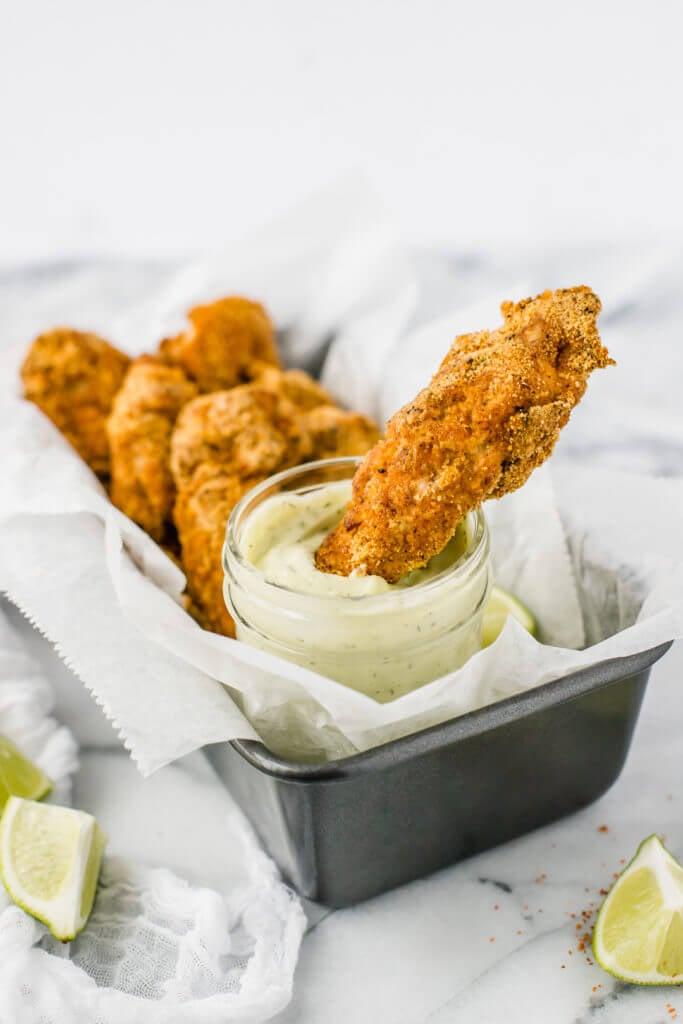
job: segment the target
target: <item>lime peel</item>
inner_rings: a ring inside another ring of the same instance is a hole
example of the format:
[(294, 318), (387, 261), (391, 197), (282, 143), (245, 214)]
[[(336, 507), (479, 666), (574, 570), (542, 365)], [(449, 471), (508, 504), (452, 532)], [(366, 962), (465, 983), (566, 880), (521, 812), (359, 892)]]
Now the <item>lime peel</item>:
[(40, 800), (52, 790), (52, 782), (39, 767), (29, 759), (5, 736), (0, 734), (0, 813), (11, 795), (34, 800)]
[(84, 928), (92, 908), (106, 838), (94, 817), (81, 811), (44, 804), (13, 796), (8, 801), (0, 823), (0, 869), (7, 892), (19, 907), (45, 924), (56, 938), (64, 942), (70, 941)]
[(482, 628), (482, 646), (486, 647), (491, 645), (501, 633), (509, 615), (515, 618), (532, 636), (536, 636), (537, 628), (537, 623), (530, 611), (513, 594), (494, 584), (487, 604), (484, 609)]
[(640, 985), (679, 985), (683, 983), (683, 868), (665, 848), (658, 836), (652, 835), (641, 843), (634, 857), (617, 879), (600, 908), (593, 935), (593, 950), (596, 961), (607, 972), (624, 981)]

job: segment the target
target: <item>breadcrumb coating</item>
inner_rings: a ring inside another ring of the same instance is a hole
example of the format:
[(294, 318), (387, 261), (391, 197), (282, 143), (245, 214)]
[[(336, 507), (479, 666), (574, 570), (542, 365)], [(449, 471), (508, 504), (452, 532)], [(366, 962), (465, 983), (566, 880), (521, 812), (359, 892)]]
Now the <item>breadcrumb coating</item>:
[(535, 467), (549, 457), (572, 409), (583, 396), (590, 372), (613, 362), (600, 341), (596, 323), (601, 301), (588, 287), (546, 291), (535, 298), (501, 305), (504, 321), (499, 329), (458, 337), (429, 385), (389, 420), (385, 438), (372, 449), (354, 476), (352, 498), (342, 522), (327, 536), (316, 555), (317, 568), (345, 576), (354, 571), (380, 576), (395, 583), (412, 570), (423, 566), (446, 545), (463, 516), (489, 498), (497, 497), (521, 487)]
[(178, 493), (174, 513), (190, 597), (200, 612), (201, 620), (217, 632), (232, 636), (235, 631), (223, 600), (223, 574), (221, 556), (226, 524), (233, 507), (246, 491), (271, 474), (305, 460), (311, 453), (310, 439), (301, 426), (299, 412), (292, 403), (278, 394), (252, 384), (199, 397), (188, 404), (178, 418), (171, 442), (171, 467)]
[(196, 398), (182, 410), (173, 433), (171, 449), (171, 468), (178, 489), (188, 486), (197, 468), (209, 462), (220, 465), (223, 470), (238, 477), (268, 475), (304, 459), (310, 454), (310, 439), (301, 425), (298, 411), (289, 401), (272, 392), (255, 386), (244, 385), (227, 391), (219, 391)]
[(187, 588), (191, 600), (190, 611), (203, 627), (226, 636), (235, 637), (234, 623), (225, 605), (223, 594), (222, 550), (227, 522), (234, 507), (244, 494), (264, 478), (260, 477), (244, 479), (222, 472), (218, 466), (209, 464), (197, 470), (192, 486), (180, 491), (176, 502), (174, 514), (182, 551), (182, 564), (187, 580)]
[(255, 386), (274, 392), (289, 400), (300, 410), (312, 409), (322, 405), (329, 405), (334, 404), (334, 399), (317, 381), (304, 371), (293, 369), (283, 371), (266, 364), (262, 364), (254, 368), (255, 375), (253, 382)]
[(279, 366), (274, 327), (264, 307), (259, 303), (237, 296), (224, 298), (210, 304), (193, 308), (188, 315), (190, 326), (181, 335), (161, 341), (158, 355), (164, 361), (181, 367), (197, 384), (201, 392), (208, 392), (230, 388), (253, 380), (259, 366), (264, 363)]
[(152, 356), (142, 356), (132, 363), (116, 397), (107, 424), (111, 458), (111, 499), (116, 506), (148, 532), (159, 543), (166, 537), (175, 498), (175, 487), (169, 464), (171, 433), (180, 410), (197, 395), (197, 387), (179, 367), (163, 365)]
[(344, 410), (332, 405), (320, 405), (302, 415), (301, 422), (311, 439), (313, 460), (346, 456), (356, 456), (365, 455), (381, 437), (381, 432), (375, 423), (369, 418), (360, 413)]
[(114, 397), (121, 385), (130, 362), (130, 358), (97, 335), (68, 328), (57, 328), (42, 334), (32, 343), (21, 368), (24, 396), (38, 406), (52, 421), (96, 474), (106, 479), (110, 464), (106, 422)]

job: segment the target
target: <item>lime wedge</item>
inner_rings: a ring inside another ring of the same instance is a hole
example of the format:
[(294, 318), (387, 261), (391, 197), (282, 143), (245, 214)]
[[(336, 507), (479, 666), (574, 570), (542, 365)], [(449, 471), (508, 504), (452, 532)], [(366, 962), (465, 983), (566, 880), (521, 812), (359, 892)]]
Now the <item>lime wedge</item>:
[(4, 736), (0, 734), (0, 813), (11, 795), (23, 797), (29, 799), (39, 800), (50, 792), (52, 784), (48, 778), (34, 763), (24, 756), (11, 741)]
[(509, 615), (516, 619), (531, 635), (535, 636), (537, 627), (535, 619), (529, 610), (516, 598), (512, 594), (500, 587), (494, 585), (488, 602), (484, 610), (482, 629), (482, 646), (487, 647), (495, 641), (501, 632)]
[(593, 940), (593, 949), (596, 960), (605, 970), (622, 980), (641, 985), (670, 985), (683, 983), (683, 869), (665, 848), (657, 836), (653, 835), (641, 843), (633, 859), (618, 878), (602, 905), (596, 923)]
[(92, 907), (106, 838), (94, 817), (84, 812), (35, 802), (12, 796), (7, 803), (0, 824), (0, 867), (7, 892), (17, 905), (46, 924), (54, 936), (62, 941), (70, 941), (84, 928)]

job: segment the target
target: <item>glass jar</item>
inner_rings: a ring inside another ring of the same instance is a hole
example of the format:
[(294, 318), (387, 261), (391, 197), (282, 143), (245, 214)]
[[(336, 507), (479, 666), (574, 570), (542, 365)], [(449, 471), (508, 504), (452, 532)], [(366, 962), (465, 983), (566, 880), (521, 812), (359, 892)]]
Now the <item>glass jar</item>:
[(477, 509), (466, 516), (464, 551), (454, 562), (438, 574), (409, 586), (396, 585), (381, 593), (346, 596), (304, 592), (272, 582), (245, 555), (250, 518), (268, 499), (281, 494), (304, 496), (334, 483), (351, 480), (361, 459), (340, 457), (296, 467), (273, 476), (246, 494), (233, 510), (227, 526), (223, 558), (225, 601), (235, 621), (237, 639), (311, 669), (384, 703), (396, 698), (461, 666), (469, 657), (481, 648), (482, 619), (492, 580), (489, 553), (489, 535), (483, 512)]

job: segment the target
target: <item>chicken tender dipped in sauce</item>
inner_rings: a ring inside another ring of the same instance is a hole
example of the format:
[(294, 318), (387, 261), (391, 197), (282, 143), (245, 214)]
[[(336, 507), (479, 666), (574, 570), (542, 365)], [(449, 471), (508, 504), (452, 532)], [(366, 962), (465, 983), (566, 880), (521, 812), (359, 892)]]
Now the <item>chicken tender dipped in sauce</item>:
[(341, 523), (326, 537), (316, 553), (316, 566), (322, 571), (347, 576), (354, 572), (379, 576), (392, 583), (423, 566), (446, 546), (462, 517), (488, 499), (501, 496), (520, 487), (534, 469), (549, 457), (564, 425), (584, 393), (591, 372), (612, 362), (600, 340), (596, 324), (601, 302), (588, 287), (543, 292), (537, 298), (502, 305), (504, 321), (499, 329), (458, 337), (428, 386), (389, 420), (385, 439), (374, 446), (355, 474), (351, 500)]

